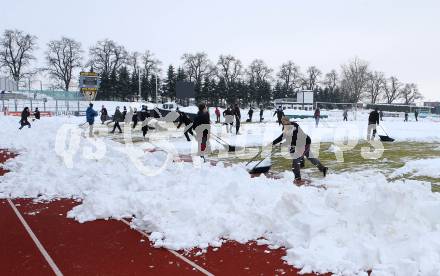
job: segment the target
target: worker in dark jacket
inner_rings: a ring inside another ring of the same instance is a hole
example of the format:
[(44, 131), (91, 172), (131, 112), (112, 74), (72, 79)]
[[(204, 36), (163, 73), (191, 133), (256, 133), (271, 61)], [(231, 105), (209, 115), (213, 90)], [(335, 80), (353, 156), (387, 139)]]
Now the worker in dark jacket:
[(34, 115), (35, 119), (40, 120), (41, 115), (39, 110), (38, 107), (36, 107), (34, 113)]
[(21, 130), (23, 127), (27, 125), (29, 129), (30, 127), (31, 129), (31, 124), (29, 123), (28, 118), (30, 116), (30, 112), (28, 107), (25, 107), (22, 112), (21, 114), (20, 125), (21, 125), (19, 129)]
[(323, 173), (324, 177), (326, 176), (328, 168), (322, 165), (318, 158), (315, 158), (313, 154), (310, 150), (311, 138), (306, 134), (304, 132), (296, 122), (290, 122), (288, 118), (284, 116), (281, 120), (283, 125), (283, 133), (271, 143), (275, 145), (285, 140), (288, 147), (289, 147), (289, 151), (293, 159), (292, 165), (292, 169), (294, 173), (295, 177), (294, 184), (301, 185), (305, 183), (301, 177), (300, 170), (301, 164), (305, 157)]
[(116, 128), (118, 128), (120, 134), (122, 131), (119, 123), (124, 121), (123, 115), (120, 110), (119, 106), (117, 106), (115, 112), (113, 116), (114, 126), (112, 131), (110, 132), (113, 133), (114, 133)]
[(122, 117), (122, 121), (126, 121), (125, 120), (127, 113), (127, 109), (125, 105), (123, 108)]
[(201, 157), (204, 161), (205, 159), (205, 154), (206, 154), (208, 150), (208, 146), (210, 131), (210, 119), (209, 115), (208, 110), (205, 104), (201, 103), (203, 104), (199, 104), (198, 108), (199, 110), (194, 120), (192, 128), (195, 130), (197, 139), (199, 143), (199, 153)]
[(234, 108), (233, 115), (234, 113), (235, 119), (236, 135), (240, 134), (239, 133), (240, 126), (241, 122), (240, 123), (241, 118), (241, 114), (240, 109), (237, 103)]
[(191, 141), (189, 137), (188, 133), (194, 136), (194, 134), (192, 131), (192, 125), (193, 123), (186, 113), (178, 111), (179, 115), (178, 122), (179, 122), (177, 126), (178, 130), (184, 123), (185, 127), (184, 134), (187, 140), (187, 141)]
[(102, 105), (101, 112), (100, 110), (101, 116), (100, 115), (101, 122), (103, 125), (105, 121), (108, 120), (108, 112), (104, 105)]
[(368, 122), (367, 135), (367, 139), (369, 142), (371, 131), (372, 133), (372, 137), (370, 138), (374, 140), (377, 130), (377, 125), (379, 125), (380, 116), (377, 107), (376, 109), (372, 111), (369, 115)]
[(251, 106), (248, 112), (249, 120), (249, 122), (252, 122), (252, 119), (254, 111), (252, 107)]
[(273, 116), (277, 115), (277, 120), (280, 126), (282, 124), (281, 120), (284, 115), (284, 113), (281, 106), (280, 105), (276, 111), (275, 111)]
[(144, 139), (148, 131), (148, 125), (150, 114), (150, 113), (147, 106), (146, 105), (142, 105), (141, 112), (140, 110), (139, 117), (140, 122), (141, 120), (142, 126), (142, 132)]
[(132, 115), (132, 119), (133, 125), (132, 127), (134, 130), (137, 125), (139, 120), (139, 115), (136, 108), (135, 107)]

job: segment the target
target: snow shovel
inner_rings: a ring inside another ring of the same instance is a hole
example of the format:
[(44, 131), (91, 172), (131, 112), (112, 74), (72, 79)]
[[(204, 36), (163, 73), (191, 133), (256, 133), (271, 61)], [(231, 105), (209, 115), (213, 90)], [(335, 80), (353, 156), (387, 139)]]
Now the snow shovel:
[(271, 168), (272, 165), (271, 162), (269, 164), (261, 165), (260, 167), (260, 164), (268, 157), (266, 157), (261, 160), (254, 166), (249, 170), (248, 169), (248, 173), (252, 175), (256, 175), (268, 173)]
[[(272, 162), (266, 165), (260, 165), (263, 161), (272, 156), (272, 150), (271, 152), (256, 164), (249, 170), (248, 169), (249, 174), (254, 175), (256, 175), (268, 173), (271, 168), (272, 164)], [(260, 153), (261, 155), (261, 151), (245, 165), (248, 166)]]
[(379, 125), (382, 130), (385, 134), (386, 135), (377, 135), (379, 136), (381, 141), (384, 142), (392, 142), (396, 140), (388, 136), (387, 132), (384, 129), (381, 125)]
[(222, 139), (218, 136), (214, 134), (211, 134), (219, 144), (223, 145), (224, 147), (228, 147), (228, 152), (234, 152), (236, 151), (236, 147), (228, 144), (227, 142)]

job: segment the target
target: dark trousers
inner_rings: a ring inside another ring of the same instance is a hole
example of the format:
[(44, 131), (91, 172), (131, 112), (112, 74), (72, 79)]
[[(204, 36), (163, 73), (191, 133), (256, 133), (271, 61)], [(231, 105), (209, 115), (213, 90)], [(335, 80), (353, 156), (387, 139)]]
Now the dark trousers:
[(107, 115), (101, 115), (100, 118), (103, 125), (104, 123), (107, 119)]
[(295, 176), (295, 179), (301, 179), (300, 169), (302, 165), (303, 167), (304, 165), (304, 157), (305, 157), (322, 172), (324, 169), (324, 167), (319, 160), (319, 159), (315, 158), (310, 150), (310, 145), (305, 145), (305, 147), (300, 148), (296, 147), (294, 150), (294, 155), (293, 153), (294, 158), (292, 164), (292, 169)]
[(138, 122), (139, 121), (135, 120), (133, 122), (133, 126), (132, 127), (133, 129), (137, 126)]
[(282, 124), (281, 119), (283, 117), (278, 116), (278, 124), (281, 125)]
[(142, 129), (143, 137), (145, 137), (148, 131), (148, 126), (146, 123), (143, 127), (142, 125)]
[(110, 132), (114, 133), (115, 129), (118, 128), (119, 132), (122, 133), (122, 131), (118, 121), (116, 121), (114, 125), (113, 130)]
[(240, 121), (238, 120), (236, 120), (236, 134), (240, 133), (239, 132), (240, 126)]
[(185, 131), (184, 134), (187, 140), (187, 141), (191, 141), (189, 137), (188, 133), (192, 135), (193, 137), (194, 135), (193, 131), (192, 133), (192, 128), (187, 128), (189, 129)]
[(31, 125), (26, 119), (26, 121), (22, 120), (24, 121), (20, 121), (21, 127), (18, 129), (21, 129), (25, 126), (27, 125), (30, 129)]
[(216, 123), (220, 123), (220, 115), (216, 115)]
[(204, 133), (202, 137), (200, 147), (201, 151), (204, 151), (202, 152), (206, 151), (208, 138), (207, 134)]
[(348, 121), (348, 120), (347, 116), (344, 116), (343, 121)]

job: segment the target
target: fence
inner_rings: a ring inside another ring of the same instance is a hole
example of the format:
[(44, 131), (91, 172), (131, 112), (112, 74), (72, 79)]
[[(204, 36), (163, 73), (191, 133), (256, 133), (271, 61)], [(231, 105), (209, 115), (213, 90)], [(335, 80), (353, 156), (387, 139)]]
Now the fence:
[(46, 98), (54, 100), (61, 100), (80, 101), (84, 100), (84, 98), (83, 94), (79, 91), (69, 91), (47, 90), (21, 90), (17, 92), (24, 95), (25, 95), (30, 98), (35, 99), (41, 99)]
[(56, 100), (30, 99), (0, 99), (1, 110), (5, 110), (6, 107), (8, 111), (17, 112), (23, 111), (24, 107), (28, 107), (32, 110), (38, 109), (43, 112), (51, 112), (55, 115), (76, 115), (83, 114), (87, 107), (89, 102), (85, 101), (71, 100)]
[(0, 91), (16, 91), (18, 90), (18, 86), (17, 82), (14, 81), (8, 78), (4, 77), (0, 77)]
[(382, 111), (393, 112), (405, 112), (409, 113), (413, 112), (417, 109), (420, 113), (421, 112), (431, 113), (432, 108), (430, 107), (426, 107), (413, 105), (397, 104), (367, 104), (366, 107), (368, 109), (374, 109), (376, 108)]

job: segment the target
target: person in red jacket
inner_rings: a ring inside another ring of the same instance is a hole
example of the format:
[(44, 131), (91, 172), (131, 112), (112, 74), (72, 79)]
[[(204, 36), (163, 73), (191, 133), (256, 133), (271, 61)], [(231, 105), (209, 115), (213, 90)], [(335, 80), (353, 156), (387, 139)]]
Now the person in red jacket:
[(219, 109), (218, 108), (217, 106), (215, 109), (216, 121), (216, 123), (220, 123), (220, 118), (221, 114)]
[(315, 110), (314, 115), (316, 127), (318, 127), (320, 118), (320, 110), (318, 106)]

